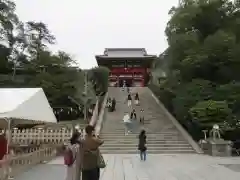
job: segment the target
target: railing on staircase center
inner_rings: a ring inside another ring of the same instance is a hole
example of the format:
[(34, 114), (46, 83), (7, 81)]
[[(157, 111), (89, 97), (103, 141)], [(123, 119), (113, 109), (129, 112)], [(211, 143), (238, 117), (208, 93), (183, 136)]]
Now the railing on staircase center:
[(108, 93), (106, 93), (102, 103), (101, 109), (99, 114), (98, 121), (96, 123), (95, 130), (95, 134), (98, 136), (100, 134), (103, 123), (105, 119), (106, 113), (106, 106), (108, 97)]
[[(92, 117), (89, 123), (91, 125), (95, 127), (95, 131), (97, 135), (100, 132), (103, 121), (103, 117), (105, 109), (107, 103), (108, 93), (106, 93), (104, 97), (98, 97), (98, 99), (95, 106)], [(103, 100), (100, 99), (103, 98)], [(100, 111), (99, 109), (100, 107)]]
[(96, 102), (96, 105), (95, 105), (91, 119), (89, 123), (90, 125), (95, 126), (97, 122), (99, 113), (99, 109), (98, 111), (99, 107), (100, 100), (99, 102), (99, 96)]
[[(108, 97), (108, 93), (106, 93), (102, 102), (101, 102), (99, 98), (98, 99), (95, 107), (94, 110), (92, 117), (89, 123), (91, 125), (95, 127), (95, 134), (97, 137), (100, 133), (104, 118), (106, 106)], [(80, 157), (81, 158), (77, 158), (76, 163), (76, 174), (77, 180), (80, 179), (81, 179), (81, 169), (82, 165), (81, 163), (82, 151), (82, 144), (80, 144), (78, 152), (78, 157)], [(101, 107), (100, 112), (99, 114), (99, 107)]]

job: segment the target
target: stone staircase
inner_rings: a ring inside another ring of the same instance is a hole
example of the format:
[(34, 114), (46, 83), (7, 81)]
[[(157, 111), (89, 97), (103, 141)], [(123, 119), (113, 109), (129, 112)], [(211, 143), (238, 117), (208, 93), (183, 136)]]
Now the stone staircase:
[(131, 111), (124, 102), (126, 101), (127, 92), (123, 92), (120, 88), (115, 88), (111, 87), (109, 90), (109, 97), (113, 97), (117, 100), (116, 108), (116, 112), (108, 112), (101, 133), (101, 137), (104, 141), (104, 145), (100, 148), (102, 153), (115, 154), (133, 154), (138, 153), (137, 147), (138, 143), (138, 134), (143, 127), (147, 133), (147, 143), (148, 153), (153, 154), (166, 154), (189, 153), (193, 153), (195, 152), (192, 147), (183, 137), (180, 133), (175, 127), (170, 120), (166, 118), (165, 114), (156, 102), (146, 87), (142, 88), (138, 87), (132, 89), (132, 93), (138, 92), (140, 97), (140, 106), (134, 106), (138, 114), (141, 108), (144, 108), (145, 123), (144, 127), (140, 125), (137, 120), (134, 125), (136, 127), (134, 132), (127, 135), (124, 134), (124, 124), (122, 119), (125, 112)]

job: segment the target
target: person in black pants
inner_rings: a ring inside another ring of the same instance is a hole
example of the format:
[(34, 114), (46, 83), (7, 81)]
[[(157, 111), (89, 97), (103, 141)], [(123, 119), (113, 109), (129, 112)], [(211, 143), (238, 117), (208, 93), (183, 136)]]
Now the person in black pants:
[(144, 119), (145, 121), (144, 114), (144, 110), (142, 109), (141, 108), (139, 118), (140, 124), (144, 125)]
[(111, 112), (115, 111), (116, 109), (116, 99), (114, 97), (112, 100)]
[(144, 161), (146, 161), (146, 153), (147, 149), (146, 144), (146, 134), (145, 130), (142, 130), (139, 135), (139, 140), (138, 149), (140, 152), (140, 159)]

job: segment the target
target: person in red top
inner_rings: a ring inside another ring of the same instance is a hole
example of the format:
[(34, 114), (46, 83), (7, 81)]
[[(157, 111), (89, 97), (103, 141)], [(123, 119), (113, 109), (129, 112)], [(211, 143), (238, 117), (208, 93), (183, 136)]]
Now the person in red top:
[(1, 134), (0, 137), (0, 160), (2, 160), (7, 153), (7, 140), (5, 134)]

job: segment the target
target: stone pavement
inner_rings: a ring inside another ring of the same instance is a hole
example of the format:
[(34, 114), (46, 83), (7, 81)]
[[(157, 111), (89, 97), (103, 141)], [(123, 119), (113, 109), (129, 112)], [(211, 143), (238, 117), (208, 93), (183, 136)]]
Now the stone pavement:
[[(107, 167), (101, 171), (101, 180), (240, 180), (240, 158), (238, 157), (227, 158), (219, 157), (211, 157), (206, 155), (192, 154), (166, 155), (155, 155), (153, 154), (149, 155), (147, 161), (145, 162), (140, 161), (138, 155), (130, 154), (122, 155), (116, 154), (114, 155), (108, 154), (104, 156), (107, 163)], [(49, 163), (40, 165), (34, 167), (28, 171), (16, 177), (15, 176), (15, 180), (65, 180), (65, 169), (62, 158), (57, 158)]]

